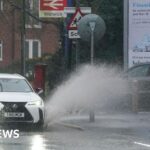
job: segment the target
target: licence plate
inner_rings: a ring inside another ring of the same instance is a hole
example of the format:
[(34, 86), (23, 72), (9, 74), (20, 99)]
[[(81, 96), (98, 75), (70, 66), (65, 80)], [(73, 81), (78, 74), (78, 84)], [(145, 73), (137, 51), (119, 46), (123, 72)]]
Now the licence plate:
[(24, 117), (24, 113), (16, 112), (18, 113), (14, 112), (5, 112), (4, 115), (4, 117), (9, 118), (14, 117), (19, 118), (23, 118)]

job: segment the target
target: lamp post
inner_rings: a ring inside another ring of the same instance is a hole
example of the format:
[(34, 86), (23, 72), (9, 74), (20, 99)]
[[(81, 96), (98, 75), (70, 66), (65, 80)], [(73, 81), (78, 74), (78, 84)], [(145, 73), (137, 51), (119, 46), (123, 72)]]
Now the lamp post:
[[(94, 33), (96, 22), (92, 21), (93, 22), (89, 22), (90, 30), (91, 28), (91, 65), (95, 64), (94, 63)], [(94, 111), (91, 110), (89, 116), (89, 118), (90, 122), (94, 122), (95, 120), (95, 116)]]
[(94, 33), (96, 22), (89, 22), (89, 24), (91, 31), (91, 65), (93, 65), (94, 61)]
[[(72, 57), (71, 59), (72, 52), (72, 48), (71, 50), (72, 46), (72, 42), (68, 37), (67, 25), (68, 25), (69, 16), (67, 13), (67, 17), (64, 22), (65, 29), (64, 36), (65, 34), (64, 39), (64, 46), (65, 58), (67, 71), (70, 70), (71, 70), (71, 61)], [(73, 5), (73, 0), (67, 0), (67, 3), (68, 7), (72, 7)]]
[[(94, 63), (94, 43), (102, 38), (105, 32), (106, 28), (105, 23), (101, 17), (95, 14), (87, 14), (89, 15), (85, 15), (79, 22), (78, 26), (78, 30), (79, 34), (82, 39), (83, 40), (87, 42), (91, 42), (91, 65), (95, 64)], [(90, 122), (94, 122), (95, 120), (95, 115), (93, 110), (90, 110), (89, 118)]]

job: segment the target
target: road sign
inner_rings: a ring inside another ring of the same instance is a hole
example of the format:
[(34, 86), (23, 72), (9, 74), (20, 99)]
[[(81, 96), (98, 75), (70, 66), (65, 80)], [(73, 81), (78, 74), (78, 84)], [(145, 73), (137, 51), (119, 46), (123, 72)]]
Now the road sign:
[(80, 38), (80, 37), (77, 30), (69, 30), (68, 33), (69, 38), (71, 39), (75, 39)]
[(54, 18), (61, 17), (66, 17), (66, 14), (64, 12), (64, 7), (68, 6), (67, 5), (67, 0), (40, 0), (39, 13), (39, 17), (49, 18), (50, 17), (56, 17)]
[[(76, 7), (65, 7), (64, 10), (65, 13), (68, 14), (74, 14), (76, 11)], [(87, 14), (91, 13), (91, 7), (80, 7), (80, 9), (83, 14)]]
[(71, 19), (71, 20), (68, 25), (67, 28), (69, 30), (77, 30), (77, 25), (79, 21), (83, 16), (83, 14), (80, 9), (81, 8), (78, 8), (75, 13)]
[(79, 22), (78, 25), (78, 30), (79, 34), (83, 40), (88, 42), (91, 41), (91, 34), (93, 31), (95, 41), (99, 41), (103, 36), (105, 32), (106, 28), (106, 26), (104, 20), (99, 16), (95, 14), (90, 14), (86, 15), (83, 17), (82, 18)]

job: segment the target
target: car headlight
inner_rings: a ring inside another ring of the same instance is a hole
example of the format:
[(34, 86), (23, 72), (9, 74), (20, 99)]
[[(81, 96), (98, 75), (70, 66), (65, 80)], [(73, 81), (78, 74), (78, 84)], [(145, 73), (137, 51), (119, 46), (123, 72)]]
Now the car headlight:
[(42, 106), (43, 105), (43, 101), (41, 100), (37, 100), (39, 101), (31, 101), (26, 104), (29, 106)]

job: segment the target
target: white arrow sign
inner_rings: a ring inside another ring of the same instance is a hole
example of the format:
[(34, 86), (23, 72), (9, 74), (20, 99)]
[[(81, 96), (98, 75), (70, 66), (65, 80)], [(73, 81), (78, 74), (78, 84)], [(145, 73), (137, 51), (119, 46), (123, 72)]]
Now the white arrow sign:
[(49, 1), (49, 3), (44, 3), (44, 6), (48, 6), (54, 9), (58, 9), (58, 6), (63, 6), (63, 3), (58, 3), (64, 1), (62, 0), (46, 0), (44, 1)]
[(38, 0), (40, 1), (39, 6), (39, 17), (44, 18), (57, 18), (66, 17), (66, 14), (64, 12), (64, 7), (68, 6), (67, 5), (67, 0)]

